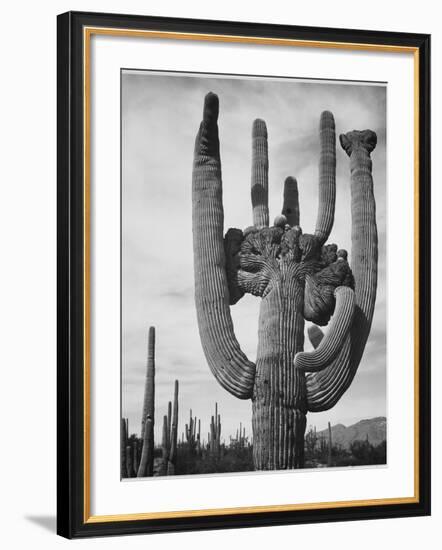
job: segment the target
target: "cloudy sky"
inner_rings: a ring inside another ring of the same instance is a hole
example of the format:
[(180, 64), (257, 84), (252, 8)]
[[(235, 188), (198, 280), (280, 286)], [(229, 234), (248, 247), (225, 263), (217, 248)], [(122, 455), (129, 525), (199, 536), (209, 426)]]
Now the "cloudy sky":
[[(362, 419), (386, 414), (386, 238), (386, 87), (378, 85), (313, 82), (291, 79), (244, 78), (122, 71), (122, 414), (129, 419), (131, 433), (139, 432), (144, 386), (148, 326), (155, 325), (157, 332), (156, 359), (156, 440), (160, 441), (162, 418), (172, 397), (174, 379), (180, 382), (179, 437), (191, 409), (202, 421), (202, 436), (206, 437), (216, 401), (221, 415), (223, 437), (234, 435), (240, 420), (251, 435), (251, 402), (238, 400), (221, 388), (210, 373), (201, 348), (194, 307), (191, 214), (191, 180), (194, 140), (202, 115), (203, 99), (208, 90), (217, 93), (220, 101), (219, 128), (220, 132), (225, 226), (244, 228), (252, 224), (250, 198), (251, 128), (254, 118), (263, 118), (267, 124), (269, 139), (269, 204), (271, 221), (281, 210), (284, 179), (290, 174), (298, 179), (301, 226), (304, 232), (313, 232), (317, 210), (318, 152), (318, 128), (320, 112), (327, 109), (334, 113), (337, 134), (354, 129), (370, 128), (378, 134), (378, 145), (372, 156), (379, 239), (379, 283), (374, 322), (361, 365), (350, 389), (332, 410), (308, 415), (307, 424), (323, 429), (329, 421), (348, 425)], [(337, 192), (335, 225), (329, 240), (351, 252), (351, 231), (349, 159), (337, 144)], [(247, 294), (232, 310), (236, 334), (243, 350), (253, 362), (256, 358), (259, 299)]]

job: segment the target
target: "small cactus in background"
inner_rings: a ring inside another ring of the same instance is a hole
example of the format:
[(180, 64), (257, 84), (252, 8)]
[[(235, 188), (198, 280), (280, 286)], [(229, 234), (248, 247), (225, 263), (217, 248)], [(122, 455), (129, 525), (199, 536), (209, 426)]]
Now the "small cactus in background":
[(163, 476), (175, 474), (177, 455), (178, 414), (178, 397), (179, 385), (178, 380), (175, 380), (174, 388), (173, 407), (173, 414), (172, 411), (172, 402), (168, 401), (167, 415), (164, 415), (163, 419), (162, 440), (162, 457), (159, 475)]
[(328, 452), (327, 465), (328, 467), (332, 466), (332, 434), (331, 425), (329, 421), (328, 423)]
[(155, 408), (155, 328), (150, 326), (148, 336), (148, 341), (147, 362), (144, 399), (141, 426), (142, 450), (140, 462), (137, 474), (138, 477), (149, 477), (153, 475), (154, 449), (154, 430)]
[(167, 476), (167, 471), (169, 458), (170, 446), (169, 434), (168, 421), (168, 416), (164, 414), (163, 418), (162, 441), (162, 457), (160, 469), (159, 474), (161, 476)]
[(201, 423), (200, 419), (198, 419), (198, 423), (197, 438), (196, 444), (197, 446), (197, 453), (200, 454), (201, 454)]
[(215, 403), (215, 415), (212, 415), (211, 419), (210, 428), (210, 433), (209, 446), (211, 454), (216, 457), (220, 457), (220, 449), (221, 427), (221, 418), (218, 412), (218, 405), (219, 404)]
[(138, 445), (137, 441), (135, 439), (132, 444), (133, 467), (134, 474), (137, 475), (139, 464)]
[(316, 430), (316, 425), (313, 429), (311, 426), (305, 437), (305, 446), (307, 453), (307, 454), (310, 459), (313, 459), (315, 453), (318, 440), (318, 438)]
[(126, 449), (126, 478), (130, 478), (134, 476), (133, 464), (132, 453), (132, 446), (127, 444)]
[[(303, 233), (299, 225), (298, 187), (295, 178), (285, 179), (282, 214), (276, 218), (274, 226), (269, 227), (268, 196), (268, 160), (267, 129), (264, 120), (256, 119), (252, 129), (252, 184), (251, 191), (253, 226), (246, 229), (229, 229), (224, 238), (220, 149), (218, 133), (218, 97), (210, 92), (205, 99), (203, 118), (196, 138), (192, 182), (195, 299), (201, 342), (210, 369), (221, 386), (237, 398), (252, 400), (252, 419), (254, 467), (258, 470), (300, 468), (304, 466), (304, 436), (307, 412), (326, 411), (336, 404), (350, 385), (358, 368), (371, 327), (377, 288), (377, 232), (370, 155), (376, 145), (376, 134), (370, 130), (350, 132), (340, 136), (341, 145), (350, 157), (352, 233), (352, 266), (347, 263), (347, 252), (332, 244), (326, 244), (334, 223), (336, 158), (335, 122), (332, 113), (325, 111), (320, 116), (319, 205), (314, 234)], [(230, 309), (246, 292), (261, 298), (256, 365), (242, 352), (235, 335)], [(325, 326), (332, 318), (327, 334), (323, 337), (319, 328), (313, 336), (317, 347), (310, 353), (303, 352), (305, 320)]]
[(167, 469), (167, 475), (173, 475), (175, 474), (177, 455), (177, 448), (178, 426), (178, 397), (179, 385), (178, 380), (175, 380), (174, 391), (173, 410), (172, 423), (170, 429), (170, 433), (169, 437), (170, 447)]
[(126, 449), (128, 437), (127, 428), (127, 423), (126, 418), (121, 418), (120, 437), (120, 447), (121, 451), (120, 462), (120, 474), (121, 478), (127, 477), (126, 456)]
[(127, 433), (126, 428), (127, 426), (125, 418), (121, 418), (120, 437), (120, 448), (121, 452), (120, 459), (120, 477), (123, 478), (127, 477), (126, 459)]
[(193, 454), (196, 450), (196, 431), (197, 419), (192, 416), (192, 409), (190, 409), (189, 419), (189, 423), (185, 425), (185, 431), (186, 439), (190, 453)]

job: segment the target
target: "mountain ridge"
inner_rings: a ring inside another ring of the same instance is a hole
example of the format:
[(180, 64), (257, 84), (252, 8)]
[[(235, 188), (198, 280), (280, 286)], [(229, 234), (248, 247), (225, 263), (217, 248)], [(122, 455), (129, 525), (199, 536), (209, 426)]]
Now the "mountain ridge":
[[(346, 449), (350, 448), (351, 444), (356, 440), (369, 441), (370, 444), (376, 446), (386, 440), (387, 419), (383, 415), (368, 419), (363, 419), (349, 426), (339, 423), (331, 427), (332, 435), (332, 445), (339, 445)], [(328, 428), (317, 432), (317, 437), (325, 437), (328, 441)]]

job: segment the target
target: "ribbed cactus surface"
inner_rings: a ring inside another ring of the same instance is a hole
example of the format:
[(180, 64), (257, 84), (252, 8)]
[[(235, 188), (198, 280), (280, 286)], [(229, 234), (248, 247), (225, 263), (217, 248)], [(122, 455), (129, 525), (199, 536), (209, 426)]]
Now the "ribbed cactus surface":
[(330, 111), (325, 111), (321, 114), (320, 121), (320, 149), (319, 172), (319, 205), (315, 233), (322, 245), (327, 240), (333, 227), (335, 206), (336, 188), (336, 147), (335, 124), (333, 115)]
[(155, 328), (150, 326), (148, 334), (148, 340), (147, 359), (145, 387), (141, 428), (142, 450), (139, 467), (137, 473), (138, 477), (153, 476), (154, 444), (155, 401)]
[(334, 406), (351, 384), (361, 359), (370, 331), (374, 310), (377, 286), (378, 241), (376, 221), (376, 209), (373, 188), (371, 153), (376, 145), (376, 134), (370, 130), (349, 132), (340, 136), (341, 145), (350, 157), (351, 189), (352, 237), (351, 265), (355, 281), (355, 311), (350, 331), (338, 356), (325, 370), (309, 375), (307, 379), (307, 392), (310, 411), (324, 411)]
[(203, 119), (196, 139), (193, 172), (192, 202), (193, 218), (193, 239), (195, 274), (195, 298), (197, 305), (197, 314), (202, 343), (209, 366), (219, 382), (224, 388), (237, 397), (244, 399), (251, 398), (254, 380), (255, 365), (249, 361), (241, 349), (235, 336), (230, 310), (223, 238), (223, 217), (221, 169), (217, 120), (219, 103), (216, 94), (207, 94)]
[(175, 473), (177, 457), (177, 448), (178, 426), (178, 399), (179, 385), (178, 380), (175, 380), (174, 389), (173, 408), (172, 423), (170, 429), (170, 449), (169, 454), (167, 471), (167, 475), (174, 475)]
[(297, 180), (290, 176), (285, 179), (284, 187), (283, 202), (282, 215), (285, 216), (287, 224), (292, 227), (300, 225), (300, 215), (299, 206), (298, 189)]
[(265, 121), (258, 119), (254, 121), (252, 131), (252, 167), (251, 190), (251, 195), (253, 214), (253, 224), (257, 227), (265, 227), (269, 225), (268, 198), (268, 172), (269, 168), (268, 161), (268, 153), (267, 130)]
[[(193, 224), (196, 309), (202, 346), (210, 368), (221, 385), (236, 397), (252, 399), (253, 452), (255, 469), (302, 468), (304, 461), (304, 437), (307, 411), (321, 411), (333, 406), (349, 386), (362, 356), (371, 325), (377, 287), (377, 240), (370, 154), (376, 142), (373, 131), (353, 132), (341, 137), (341, 143), (351, 158), (352, 270), (348, 264), (346, 251), (326, 242), (333, 228), (336, 192), (336, 143), (334, 117), (328, 110), (321, 114), (319, 128), (319, 205), (314, 234), (303, 233), (299, 225), (298, 183), (292, 176), (285, 179), (282, 213), (276, 217), (273, 226), (269, 226), (268, 197), (268, 140), (266, 123), (260, 119), (255, 120), (252, 129), (252, 226), (245, 230), (229, 229), (224, 239), (221, 169), (217, 120), (219, 108), (218, 96), (210, 92), (206, 97), (201, 125), (196, 139), (193, 175)], [(234, 334), (230, 309), (246, 292), (261, 298), (256, 365), (249, 361), (241, 350)], [(323, 326), (329, 324), (326, 336), (316, 325), (308, 331), (315, 350), (304, 353), (304, 320)], [(217, 412), (211, 423), (211, 438), (216, 429)]]

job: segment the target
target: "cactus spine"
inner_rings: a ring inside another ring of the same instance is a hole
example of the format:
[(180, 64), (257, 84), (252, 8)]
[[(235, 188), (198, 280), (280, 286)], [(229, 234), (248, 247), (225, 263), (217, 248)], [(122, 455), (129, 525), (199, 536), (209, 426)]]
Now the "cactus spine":
[[(334, 117), (328, 110), (321, 114), (319, 129), (319, 205), (314, 234), (304, 234), (299, 226), (298, 188), (295, 178), (285, 179), (282, 213), (269, 228), (268, 199), (268, 136), (265, 122), (257, 118), (252, 127), (252, 210), (253, 226), (245, 230), (229, 229), (224, 238), (221, 169), (217, 120), (219, 109), (218, 97), (210, 92), (205, 99), (203, 118), (196, 139), (192, 183), (195, 298), (201, 342), (209, 367), (222, 387), (238, 398), (252, 400), (253, 453), (255, 469), (281, 469), (302, 467), (304, 462), (304, 437), (307, 412), (326, 410), (335, 404), (350, 385), (360, 361), (371, 326), (377, 286), (377, 238), (370, 154), (376, 143), (376, 136), (372, 131), (352, 132), (340, 137), (341, 144), (350, 157), (352, 229), (352, 269), (348, 264), (346, 251), (326, 242), (333, 227), (336, 191), (336, 142)], [(247, 359), (235, 337), (229, 306), (237, 302), (246, 292), (262, 298), (259, 319), (257, 359), (255, 364)], [(331, 317), (330, 329), (324, 339), (319, 329), (315, 333), (316, 350), (304, 354), (304, 321), (308, 320), (318, 325), (327, 325)], [(216, 415), (213, 420), (213, 432), (217, 421)]]
[(141, 428), (142, 446), (142, 452), (139, 466), (137, 474), (138, 477), (149, 477), (153, 475), (154, 449), (154, 431), (155, 409), (155, 327), (149, 327), (148, 340), (147, 363), (144, 399)]

